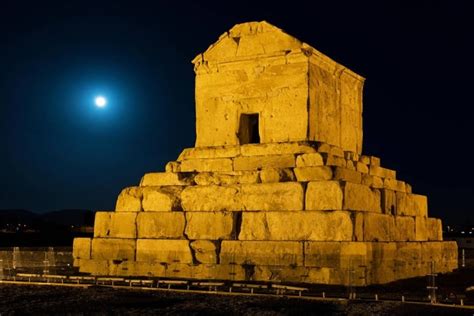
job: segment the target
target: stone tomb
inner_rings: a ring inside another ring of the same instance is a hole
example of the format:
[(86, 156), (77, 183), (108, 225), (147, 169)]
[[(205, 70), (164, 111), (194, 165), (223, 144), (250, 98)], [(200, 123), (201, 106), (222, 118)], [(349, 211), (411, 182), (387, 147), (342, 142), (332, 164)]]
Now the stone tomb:
[(114, 212), (96, 212), (94, 238), (75, 238), (73, 256), (80, 271), (98, 275), (297, 282), (363, 285), (383, 283), (430, 273), (433, 261), (435, 272), (448, 272), (458, 267), (456, 243), (442, 241), (441, 220), (428, 217), (427, 196), (414, 194), (410, 185), (398, 179), (395, 171), (383, 167), (379, 158), (362, 154), (362, 94), (363, 78), (307, 45), (265, 22), (251, 22), (235, 26), (194, 60), (196, 76), (196, 147), (184, 149), (176, 161), (168, 162), (164, 172), (145, 173), (138, 186), (126, 188), (119, 194)]

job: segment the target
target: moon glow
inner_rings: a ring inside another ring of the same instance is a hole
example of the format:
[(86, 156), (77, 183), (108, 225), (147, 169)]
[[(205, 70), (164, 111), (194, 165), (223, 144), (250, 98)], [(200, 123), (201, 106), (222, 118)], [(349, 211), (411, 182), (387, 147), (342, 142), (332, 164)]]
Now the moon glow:
[(107, 103), (107, 99), (105, 97), (101, 96), (97, 96), (95, 99), (95, 103), (97, 107), (101, 108), (105, 107)]

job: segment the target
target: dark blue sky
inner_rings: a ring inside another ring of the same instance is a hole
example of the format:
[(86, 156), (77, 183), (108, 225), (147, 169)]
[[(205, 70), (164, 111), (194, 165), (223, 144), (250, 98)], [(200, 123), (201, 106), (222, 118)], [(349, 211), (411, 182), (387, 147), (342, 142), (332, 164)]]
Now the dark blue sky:
[[(467, 1), (373, 2), (302, 1), (283, 4), (256, 1), (222, 2), (152, 2), (148, 4), (135, 2), (67, 1), (55, 2), (1, 1), (0, 11), (0, 209), (23, 208), (39, 211), (72, 208), (112, 210), (117, 195), (123, 187), (137, 184), (145, 172), (162, 170), (167, 161), (175, 159), (182, 149), (194, 145), (194, 75), (191, 60), (216, 40), (218, 36), (237, 23), (255, 20), (266, 20), (309, 44), (367, 78), (364, 96), (364, 153), (381, 156), (383, 165), (397, 170), (400, 178), (412, 184), (415, 192), (429, 195), (430, 214), (455, 222), (473, 221), (474, 194), (472, 165), (473, 87), (472, 11), (468, 10)], [(93, 97), (100, 92), (109, 98), (109, 106), (103, 110), (93, 107)]]

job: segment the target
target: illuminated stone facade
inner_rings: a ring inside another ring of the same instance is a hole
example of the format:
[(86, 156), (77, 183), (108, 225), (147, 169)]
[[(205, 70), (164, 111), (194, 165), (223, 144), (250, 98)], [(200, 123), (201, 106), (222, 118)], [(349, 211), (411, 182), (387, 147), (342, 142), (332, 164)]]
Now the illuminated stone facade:
[(193, 61), (196, 74), (196, 147), (184, 149), (176, 161), (168, 162), (164, 172), (146, 173), (138, 186), (124, 189), (118, 197), (115, 212), (96, 212), (94, 239), (80, 238), (74, 240), (75, 265), (82, 271), (98, 275), (122, 275), (179, 278), (274, 281), (364, 285), (390, 282), (399, 279), (425, 275), (431, 272), (432, 261), (436, 272), (447, 272), (457, 268), (457, 248), (455, 243), (442, 241), (441, 220), (428, 217), (426, 196), (414, 194), (410, 185), (398, 179), (395, 171), (382, 167), (379, 158), (362, 155), (362, 91), (364, 79), (311, 47), (265, 22), (251, 22), (235, 26)]

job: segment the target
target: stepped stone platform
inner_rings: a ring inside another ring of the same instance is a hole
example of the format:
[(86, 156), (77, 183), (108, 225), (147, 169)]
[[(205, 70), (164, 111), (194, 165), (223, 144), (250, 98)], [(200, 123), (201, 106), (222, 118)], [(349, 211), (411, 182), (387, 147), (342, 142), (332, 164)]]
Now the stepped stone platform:
[(184, 149), (177, 159), (168, 163), (164, 172), (145, 173), (138, 186), (125, 188), (118, 197), (114, 212), (96, 212), (94, 238), (75, 238), (73, 250), (74, 262), (81, 271), (96, 275), (133, 276), (234, 280), (274, 281), (362, 285), (386, 283), (399, 279), (451, 271), (457, 268), (457, 247), (455, 243), (443, 241), (441, 220), (428, 217), (427, 197), (413, 193), (410, 185), (398, 179), (395, 171), (382, 166), (379, 158), (362, 154), (362, 94), (363, 78), (266, 22), (252, 22), (237, 25), (220, 37), (219, 41), (194, 60), (196, 75), (196, 147)]

